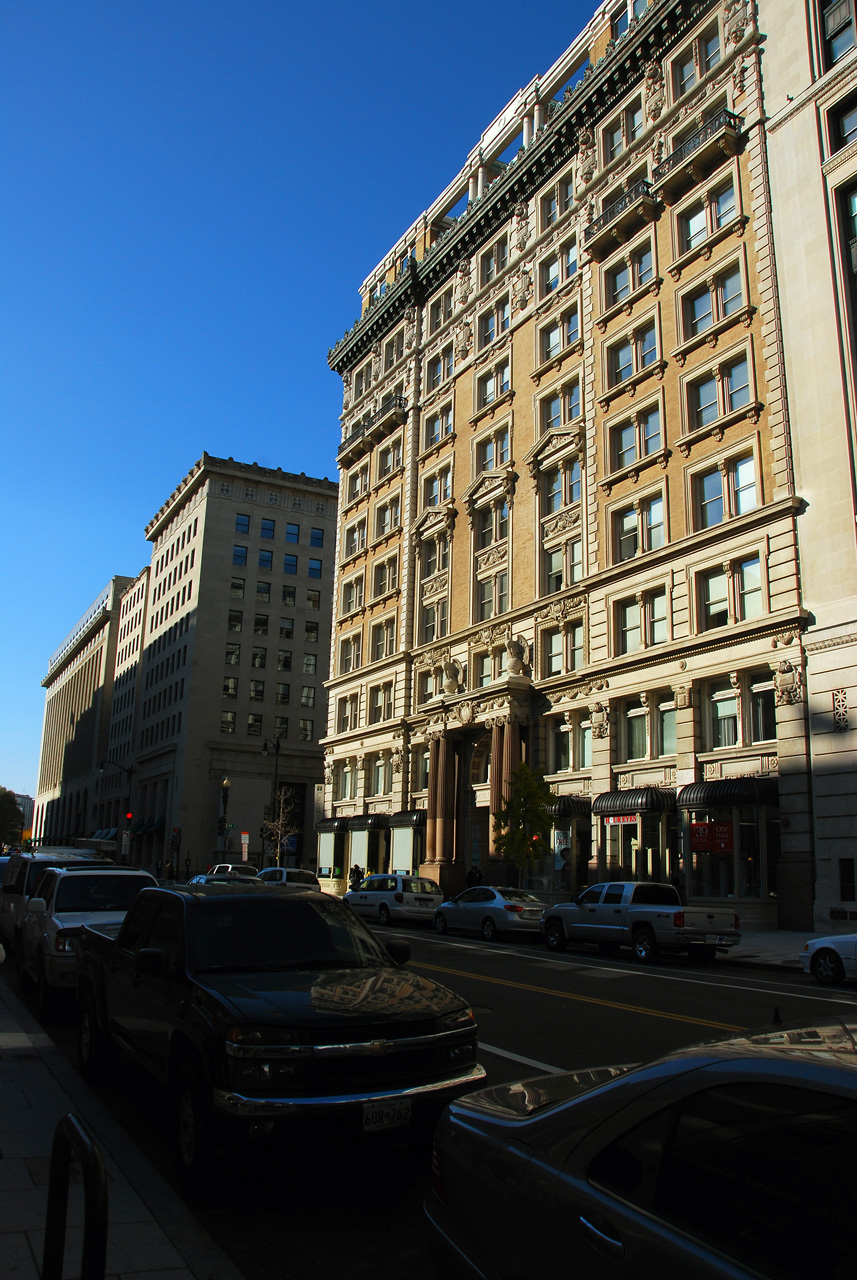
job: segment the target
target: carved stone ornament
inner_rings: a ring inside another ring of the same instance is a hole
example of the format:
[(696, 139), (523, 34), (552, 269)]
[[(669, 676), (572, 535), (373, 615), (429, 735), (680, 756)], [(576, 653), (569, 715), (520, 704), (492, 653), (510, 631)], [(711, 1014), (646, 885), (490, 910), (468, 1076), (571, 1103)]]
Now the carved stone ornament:
[(505, 641), (505, 629), (500, 625), (494, 625), (496, 626), (483, 628), (477, 633), (479, 644), (486, 646), (491, 647)]
[(468, 320), (463, 320), (456, 326), (454, 340), (456, 356), (462, 361), (466, 359), (470, 351), (473, 344), (473, 331), (471, 322)]
[(561, 512), (558, 516), (543, 523), (543, 538), (550, 538), (570, 531), (580, 524), (580, 511)]
[(372, 363), (371, 367), (372, 371), (372, 378), (373, 382), (377, 381), (381, 373), (381, 345), (380, 341), (376, 341), (371, 348)]
[(402, 773), (404, 758), (404, 751), (400, 748), (396, 746), (391, 753), (391, 761), (393, 773), (398, 774)]
[(471, 283), (470, 264), (468, 259), (462, 258), (459, 263), (458, 270), (456, 292), (456, 300), (460, 306), (466, 306), (472, 292)]
[(539, 622), (561, 622), (580, 615), (585, 605), (585, 598), (581, 596), (553, 602), (535, 614), (535, 619)]
[(727, 0), (724, 11), (724, 26), (727, 41), (735, 45), (739, 44), (752, 20), (746, 0)]
[(464, 668), (458, 659), (450, 659), (445, 662), (443, 668), (443, 691), (447, 694), (454, 694), (463, 691)]
[(516, 244), (519, 252), (523, 252), (528, 242), (529, 238), (528, 206), (526, 202), (521, 201), (515, 207), (515, 228)]
[(608, 714), (606, 709), (602, 703), (596, 702), (590, 708), (590, 720), (592, 737), (598, 739), (603, 739), (607, 737), (608, 729)]
[(747, 66), (746, 58), (743, 52), (736, 60), (733, 67), (732, 76), (734, 92), (738, 95), (744, 92)]
[(351, 405), (352, 382), (350, 372), (346, 372), (343, 376), (343, 411), (347, 411)]
[(332, 750), (328, 749), (325, 753), (324, 766), (324, 779), (326, 784), (332, 784), (334, 775), (334, 763)]
[(448, 647), (440, 647), (414, 655), (414, 665), (428, 667), (429, 669), (436, 670), (442, 669), (445, 662), (449, 661), (449, 651)]
[(404, 340), (406, 349), (411, 349), (414, 345), (416, 334), (416, 308), (412, 306), (407, 309), (405, 316)]
[(662, 113), (665, 101), (663, 78), (660, 63), (652, 59), (645, 67), (645, 93), (647, 118), (652, 122), (656, 121)]
[(521, 635), (507, 640), (506, 649), (508, 656), (507, 669), (510, 675), (518, 675), (525, 674), (525, 668), (529, 666), (531, 654), (529, 645), (525, 638)]
[(474, 705), (469, 700), (461, 703), (455, 708), (453, 713), (457, 716), (459, 722), (465, 725), (470, 724), (474, 718)]
[(521, 311), (526, 309), (533, 292), (532, 274), (528, 268), (522, 266), (514, 276), (512, 284), (512, 295), (516, 308)]
[(684, 685), (673, 686), (676, 709), (685, 710), (689, 708), (692, 704), (691, 691), (689, 687)]
[(427, 601), (443, 594), (447, 591), (448, 585), (448, 571), (443, 571), (424, 583), (422, 592), (423, 600)]
[(780, 706), (796, 704), (802, 702), (802, 674), (790, 661), (784, 660), (778, 664), (773, 673), (776, 705)]
[(477, 571), (487, 570), (506, 563), (507, 557), (507, 551), (505, 543), (487, 549), (486, 551), (478, 554), (477, 559)]

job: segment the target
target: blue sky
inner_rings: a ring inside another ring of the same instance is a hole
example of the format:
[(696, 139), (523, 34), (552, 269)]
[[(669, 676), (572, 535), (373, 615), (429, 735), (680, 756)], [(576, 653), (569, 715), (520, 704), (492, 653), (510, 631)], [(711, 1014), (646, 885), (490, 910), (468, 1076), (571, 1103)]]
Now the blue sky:
[(592, 14), (595, 4), (542, 3), (535, 12), (504, 1), (298, 5), (263, 0), (8, 0), (0, 16), (5, 75), (0, 86), (0, 172), (0, 421), (4, 466), (3, 677), (0, 687), (0, 785), (35, 795), (47, 659), (113, 574), (134, 575), (150, 559), (142, 528), (202, 452), (334, 478), (342, 384), (327, 368), (326, 351), (358, 315), (358, 286), (387, 249), (458, 171), (480, 134), (515, 91), (552, 64)]

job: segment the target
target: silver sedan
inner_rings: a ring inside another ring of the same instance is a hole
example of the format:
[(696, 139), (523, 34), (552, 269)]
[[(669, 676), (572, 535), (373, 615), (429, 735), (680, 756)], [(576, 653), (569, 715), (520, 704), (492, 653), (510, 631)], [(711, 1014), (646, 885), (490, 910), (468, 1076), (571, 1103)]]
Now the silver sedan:
[(531, 893), (514, 888), (494, 888), (483, 885), (469, 888), (440, 904), (434, 911), (434, 925), (437, 933), (443, 935), (452, 930), (479, 933), (485, 941), (493, 941), (502, 933), (539, 932), (543, 903)]
[(822, 985), (839, 985), (847, 978), (857, 978), (857, 934), (852, 933), (816, 938), (808, 941), (799, 957), (803, 972), (811, 975)]

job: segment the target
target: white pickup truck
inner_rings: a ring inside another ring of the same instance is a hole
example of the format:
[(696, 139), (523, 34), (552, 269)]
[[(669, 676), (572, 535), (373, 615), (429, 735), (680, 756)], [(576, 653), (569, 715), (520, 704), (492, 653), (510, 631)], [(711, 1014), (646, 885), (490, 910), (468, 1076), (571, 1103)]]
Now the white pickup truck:
[(570, 901), (549, 906), (542, 915), (541, 926), (548, 948), (554, 951), (563, 951), (569, 942), (592, 942), (607, 954), (629, 945), (640, 963), (652, 962), (660, 952), (686, 952), (695, 958), (712, 959), (718, 950), (726, 950), (740, 943), (738, 916), (732, 910), (684, 906), (675, 887), (670, 884), (626, 882), (592, 885)]

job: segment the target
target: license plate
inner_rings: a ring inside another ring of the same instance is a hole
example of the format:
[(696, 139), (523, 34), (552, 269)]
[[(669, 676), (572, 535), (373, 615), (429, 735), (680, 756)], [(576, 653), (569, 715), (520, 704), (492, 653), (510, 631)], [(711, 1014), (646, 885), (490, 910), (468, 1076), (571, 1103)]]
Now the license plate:
[(407, 1099), (388, 1103), (365, 1103), (363, 1110), (363, 1131), (372, 1131), (408, 1125), (411, 1118), (411, 1101)]
[(432, 904), (430, 899), (416, 899), (416, 904), (421, 907), (427, 907)]
[(726, 940), (725, 935), (715, 934), (705, 934), (705, 942), (712, 944), (723, 944)]

